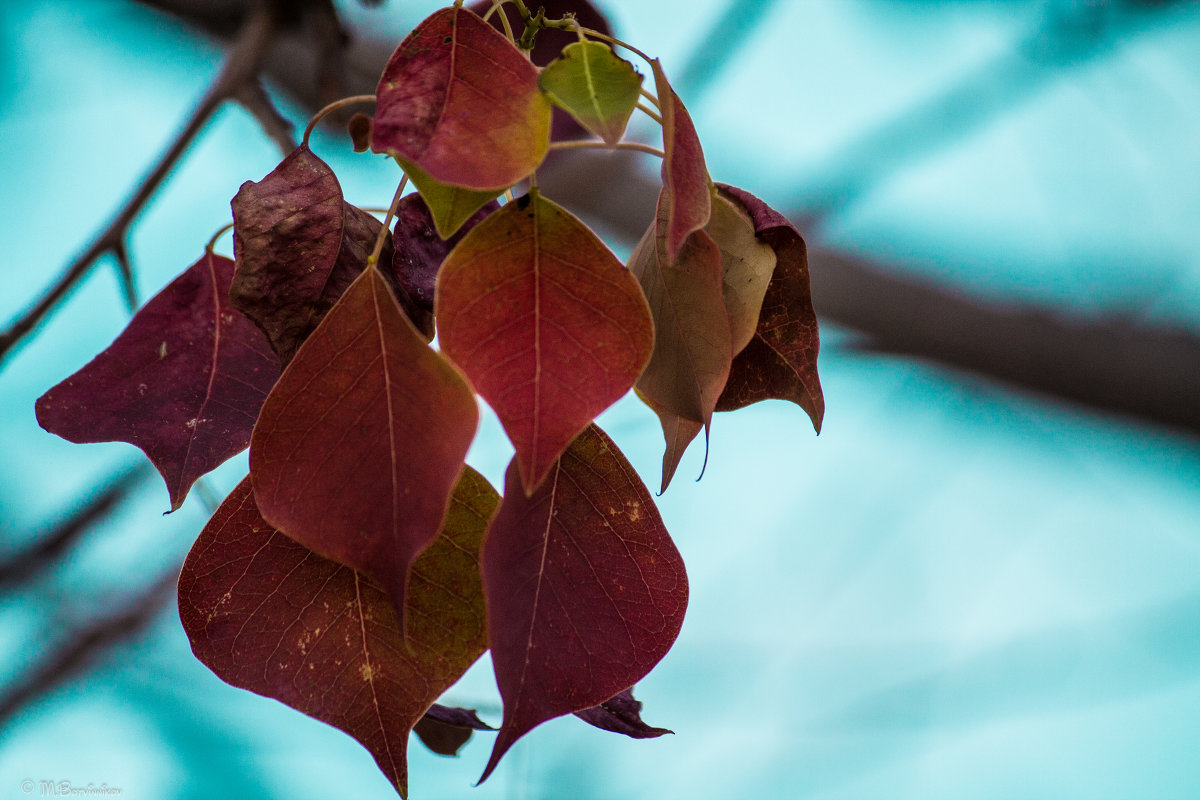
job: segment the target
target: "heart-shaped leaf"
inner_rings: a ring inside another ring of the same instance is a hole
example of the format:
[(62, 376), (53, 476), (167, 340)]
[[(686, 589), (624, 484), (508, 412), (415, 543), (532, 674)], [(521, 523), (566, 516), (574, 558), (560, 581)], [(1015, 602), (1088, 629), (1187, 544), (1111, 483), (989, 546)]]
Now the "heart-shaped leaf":
[(642, 78), (629, 62), (616, 56), (608, 45), (592, 41), (574, 43), (564, 48), (560, 57), (542, 70), (539, 80), (540, 87), (556, 105), (567, 111), (585, 128), (612, 146), (621, 140), (629, 119), (638, 101)]
[(655, 738), (674, 731), (663, 728), (658, 728), (647, 725), (641, 718), (642, 703), (634, 698), (631, 687), (621, 692), (603, 703), (582, 711), (575, 712), (576, 716), (595, 727), (635, 738)]
[(438, 183), (499, 193), (529, 175), (542, 161), (549, 147), (550, 105), (537, 86), (537, 69), (513, 44), (470, 11), (456, 6), (439, 10), (419, 24), (399, 46), (385, 68), (377, 88), (377, 103), (372, 132), (372, 150), (389, 154), (417, 168)]
[(409, 732), (432, 704), (486, 649), (485, 614), (478, 569), (478, 552), (485, 527), (499, 499), (483, 477), (468, 469), (457, 484), (443, 531), (414, 564), (406, 598), (407, 640), (402, 636), (396, 612), (386, 592), (371, 579), (316, 554), (276, 530), (260, 516), (252, 496), (250, 479), (243, 480), (217, 511), (192, 548), (179, 579), (179, 615), (197, 658), (228, 683), (275, 699), (348, 733), (366, 747), (402, 797), (407, 793), (406, 749)]
[(471, 230), (445, 260), (438, 276), (436, 301), (440, 342), (444, 353), (458, 364), (498, 415), (516, 450), (516, 461), (526, 493), (538, 487), (568, 444), (593, 418), (627, 392), (647, 363), (653, 344), (652, 320), (636, 280), (583, 223), (535, 191), (503, 207)]
[(422, 331), (432, 335), (434, 327), (434, 304), (436, 276), (446, 256), (457, 244), (471, 227), (499, 208), (498, 203), (490, 202), (473, 214), (459, 230), (446, 240), (438, 234), (427, 203), (418, 192), (404, 196), (397, 206), (395, 215), (393, 272), (397, 282), (414, 304), (415, 310), (410, 316)]
[(819, 339), (817, 319), (812, 305), (806, 247), (802, 237), (787, 219), (753, 195), (738, 188), (721, 184), (719, 188), (724, 195), (740, 203), (753, 221), (757, 237), (775, 252), (777, 265), (765, 295), (754, 336), (734, 361), (728, 381), (717, 405), (717, 411), (733, 410), (767, 399), (784, 399), (795, 403), (807, 412), (816, 431), (820, 432), (824, 409), (824, 401), (817, 370)]
[(477, 424), (478, 413), (473, 393), (456, 369), (421, 339), (375, 268), (357, 278), (297, 353), (264, 404), (251, 441), (251, 472), (258, 508), (272, 525), (319, 554), (362, 572), (386, 588), (398, 608), (403, 608), (408, 571), (414, 559), (436, 537)]
[(705, 227), (709, 221), (711, 210), (712, 187), (700, 142), (693, 123), (683, 104), (669, 84), (658, 60), (654, 59), (651, 64), (656, 83), (656, 90), (662, 114), (663, 141), (665, 155), (661, 169), (663, 186), (659, 201), (660, 225), (664, 239), (665, 263), (674, 263), (690, 234)]
[[(290, 154), (260, 182), (245, 182), (231, 203), (235, 222), (234, 241), (237, 270), (230, 292), (233, 304), (259, 325), (284, 365), (365, 266), (382, 226), (378, 220), (344, 201), (340, 185), (331, 168), (303, 145)], [(393, 252), (388, 234), (380, 263), (390, 264)]]
[(75, 443), (125, 441), (142, 449), (165, 479), (173, 511), (181, 505), (194, 481), (246, 447), (260, 407), (279, 374), (279, 364), (262, 333), (229, 303), (228, 294), (235, 263), (209, 251), (140, 309), (117, 339), (86, 366), (45, 393), (36, 403), (37, 420), (44, 429)]
[(598, 706), (641, 679), (667, 652), (679, 632), (687, 602), (687, 580), (682, 560), (661, 520), (649, 492), (614, 443), (593, 424), (572, 443), (541, 488), (528, 498), (522, 491), (515, 463), (509, 465), (503, 502), (485, 537), (482, 562), (492, 660), (504, 706), (502, 727), (482, 778), (486, 778), (514, 741), (549, 718)]

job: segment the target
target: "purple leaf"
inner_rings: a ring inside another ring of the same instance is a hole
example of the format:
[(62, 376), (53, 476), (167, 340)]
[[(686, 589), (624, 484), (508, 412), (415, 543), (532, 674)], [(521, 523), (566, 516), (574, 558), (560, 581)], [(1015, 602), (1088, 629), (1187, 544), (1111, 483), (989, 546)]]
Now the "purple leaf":
[(668, 729), (652, 727), (642, 721), (640, 714), (643, 703), (633, 698), (632, 687), (623, 691), (601, 704), (575, 713), (577, 717), (600, 729), (622, 734), (634, 738), (656, 738), (665, 734), (674, 732)]
[[(235, 222), (234, 245), (238, 268), (231, 289), (232, 303), (260, 326), (285, 365), (353, 280), (362, 272), (382, 226), (377, 219), (344, 201), (341, 187), (331, 168), (303, 145), (288, 156), (260, 182), (245, 182), (231, 203)], [(386, 238), (380, 262), (387, 265), (392, 259), (390, 236)], [(405, 305), (405, 293), (399, 293), (401, 305)]]
[(393, 278), (410, 300), (411, 308), (406, 304), (406, 310), (420, 329), (432, 332), (435, 285), (438, 270), (446, 256), (472, 227), (501, 206), (495, 201), (490, 201), (477, 211), (448, 239), (442, 239), (438, 233), (428, 207), (419, 193), (413, 193), (402, 198), (397, 208), (394, 235)]
[(412, 730), (430, 750), (440, 755), (449, 756), (457, 756), (461, 748), (471, 737), (475, 730), (495, 730), (480, 719), (473, 709), (454, 708), (433, 704)]
[(208, 253), (143, 306), (116, 340), (85, 367), (44, 394), (35, 404), (40, 426), (74, 443), (124, 441), (143, 449), (167, 483), (172, 510), (179, 508), (195, 480), (247, 447), (257, 414), (281, 370), (263, 334), (229, 303), (228, 294), (235, 264), (227, 258)]

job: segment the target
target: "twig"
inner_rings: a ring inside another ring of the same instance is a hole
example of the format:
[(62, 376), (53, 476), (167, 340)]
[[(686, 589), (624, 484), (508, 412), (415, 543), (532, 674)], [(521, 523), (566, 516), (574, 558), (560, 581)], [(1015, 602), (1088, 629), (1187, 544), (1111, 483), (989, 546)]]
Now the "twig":
[(13, 348), (33, 332), (42, 320), (87, 274), (100, 257), (108, 253), (118, 253), (129, 227), (213, 114), (224, 102), (237, 96), (242, 87), (256, 76), (263, 57), (276, 29), (276, 4), (262, 2), (247, 16), (221, 71), (173, 142), (109, 224), (89, 247), (75, 259), (58, 279), (30, 309), (12, 323), (6, 332), (0, 336), (0, 365)]
[(148, 461), (144, 461), (137, 466), (111, 478), (106, 478), (101, 484), (105, 489), (62, 521), (47, 527), (49, 532), (36, 537), (32, 545), (0, 566), (0, 589), (23, 583), (39, 574), (43, 568), (56, 560), (69, 549), (95, 524), (103, 519), (133, 491), (154, 473)]
[(179, 570), (178, 566), (171, 566), (143, 592), (127, 603), (121, 611), (112, 616), (94, 620), (80, 630), (71, 632), (62, 638), (59, 646), (26, 673), (28, 677), (18, 681), (16, 687), (0, 699), (0, 726), (4, 725), (23, 706), (71, 679), (84, 670), (105, 651), (136, 637), (169, 602), (173, 595)]
[(243, 84), (236, 95), (236, 99), (247, 111), (253, 115), (265, 133), (276, 145), (284, 157), (297, 147), (293, 124), (280, 113), (259, 79), (252, 79)]

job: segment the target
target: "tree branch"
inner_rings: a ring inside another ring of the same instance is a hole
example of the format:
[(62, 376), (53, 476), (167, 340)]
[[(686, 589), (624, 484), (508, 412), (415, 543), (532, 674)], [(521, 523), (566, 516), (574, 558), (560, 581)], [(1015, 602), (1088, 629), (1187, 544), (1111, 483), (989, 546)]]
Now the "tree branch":
[(224, 102), (237, 96), (247, 82), (254, 79), (276, 28), (276, 3), (259, 2), (245, 18), (222, 70), (192, 113), (184, 127), (113, 219), (90, 246), (76, 258), (33, 306), (13, 322), (0, 338), (0, 363), (57, 305), (89, 272), (94, 264), (105, 254), (114, 254), (122, 265), (123, 241), (130, 226), (212, 115)]
[(179, 567), (175, 566), (168, 569), (146, 589), (129, 602), (115, 615), (97, 619), (61, 638), (59, 646), (27, 671), (26, 676), (0, 699), (0, 728), (25, 705), (71, 679), (91, 666), (92, 661), (105, 651), (137, 636), (173, 598)]
[(138, 465), (102, 482), (105, 489), (62, 521), (48, 527), (48, 532), (34, 538), (33, 544), (0, 566), (0, 589), (23, 583), (33, 578), (77, 543), (83, 534), (120, 504), (154, 472), (148, 461), (141, 461)]

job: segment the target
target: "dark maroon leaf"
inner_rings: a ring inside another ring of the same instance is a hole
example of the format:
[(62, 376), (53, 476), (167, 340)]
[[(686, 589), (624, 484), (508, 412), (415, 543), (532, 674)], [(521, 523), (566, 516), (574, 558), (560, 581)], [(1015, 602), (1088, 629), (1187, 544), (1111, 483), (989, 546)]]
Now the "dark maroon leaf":
[(502, 726), (482, 778), (486, 778), (515, 741), (545, 720), (599, 705), (636, 683), (665, 655), (679, 632), (687, 602), (687, 579), (681, 557), (670, 538), (647, 489), (612, 441), (592, 424), (569, 447), (539, 489), (526, 498), (515, 460), (507, 470), (504, 500), (486, 535), (481, 559), (488, 617), (489, 639), (497, 681), (504, 706)]
[(734, 359), (728, 380), (716, 406), (717, 411), (735, 410), (766, 399), (790, 400), (805, 410), (819, 434), (824, 410), (824, 402), (817, 369), (819, 338), (817, 319), (812, 305), (806, 249), (803, 238), (787, 219), (753, 195), (735, 187), (719, 184), (720, 190), (743, 204), (754, 224), (757, 236), (775, 251), (777, 263), (765, 296), (755, 334), (744, 350)]
[(413, 566), (403, 613), (409, 621), (406, 640), (402, 635), (396, 610), (383, 588), (360, 573), (319, 556), (273, 528), (256, 510), (249, 479), (244, 480), (219, 508), (190, 551), (179, 579), (179, 615), (197, 658), (230, 684), (268, 696), (345, 731), (365, 746), (402, 796), (407, 790), (406, 747), (410, 728), (486, 649), (485, 613), (478, 568), (478, 553), (484, 530), (499, 498), (480, 475), (467, 468), (455, 490), (443, 530)]
[(574, 713), (581, 719), (598, 728), (636, 738), (655, 738), (674, 731), (668, 729), (651, 727), (642, 721), (640, 714), (643, 704), (632, 696), (632, 687), (623, 691), (601, 704)]
[(396, 283), (411, 301), (413, 309), (405, 308), (418, 327), (432, 336), (436, 274), (446, 256), (472, 227), (501, 206), (495, 201), (490, 201), (472, 216), (448, 239), (441, 239), (427, 205), (419, 193), (412, 193), (402, 198), (397, 208), (393, 240), (394, 244), (393, 270)]
[(455, 756), (471, 737), (475, 730), (495, 730), (482, 721), (472, 709), (452, 708), (434, 704), (416, 724), (412, 730), (429, 749), (440, 755)]
[(475, 730), (496, 730), (479, 718), (475, 709), (468, 709), (456, 707), (449, 707), (435, 703), (426, 712), (425, 717), (447, 725)]
[[(235, 222), (234, 241), (237, 270), (230, 293), (234, 304), (263, 329), (283, 364), (288, 364), (298, 348), (366, 264), (382, 225), (377, 219), (344, 201), (340, 185), (330, 167), (302, 144), (260, 182), (245, 182), (231, 203)], [(392, 263), (392, 248), (388, 234), (380, 263)]]
[(353, 143), (353, 148), (356, 153), (362, 153), (370, 150), (370, 141), (372, 126), (372, 118), (364, 113), (358, 112), (353, 115), (347, 123), (348, 131)]
[(75, 443), (124, 441), (143, 449), (167, 483), (172, 510), (179, 508), (195, 480), (245, 448), (260, 407), (279, 374), (279, 364), (262, 333), (229, 303), (228, 293), (234, 270), (232, 260), (208, 253), (142, 307), (114, 343), (79, 371), (44, 394), (36, 403), (37, 419), (43, 428)]

